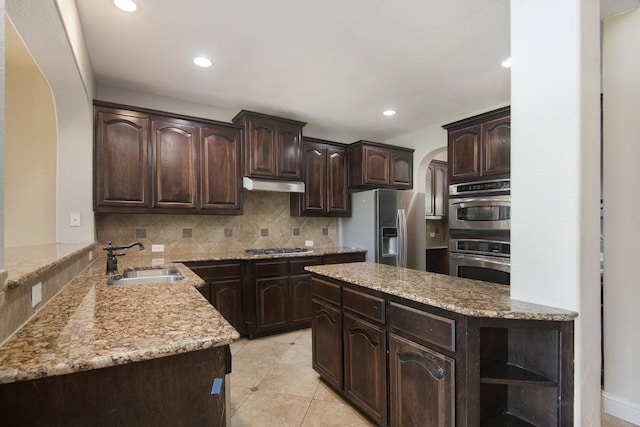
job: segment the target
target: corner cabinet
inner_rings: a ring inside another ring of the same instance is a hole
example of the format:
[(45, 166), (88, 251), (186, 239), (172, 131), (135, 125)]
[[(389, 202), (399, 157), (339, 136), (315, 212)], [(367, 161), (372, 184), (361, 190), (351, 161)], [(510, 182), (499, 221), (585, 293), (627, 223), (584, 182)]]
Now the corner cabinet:
[(543, 426), (573, 426), (573, 418), (574, 324), (572, 320), (564, 321), (529, 320), (471, 317), (373, 290), (314, 273), (311, 285), (313, 310), (312, 325), (312, 366), (325, 382), (379, 426), (440, 426), (444, 427)]
[(447, 216), (448, 194), (448, 166), (447, 162), (434, 160), (430, 162), (425, 175), (425, 216), (428, 217), (442, 218)]
[(369, 189), (378, 188), (409, 189), (413, 188), (413, 154), (414, 150), (390, 145), (361, 140), (349, 145), (349, 187), (353, 189)]
[(474, 181), (489, 179), (509, 178), (510, 174), (510, 106), (492, 111), (442, 126), (448, 133), (448, 148), (449, 178), (451, 183)]
[(304, 138), (303, 142), (302, 157), (304, 173), (305, 190), (304, 194), (291, 193), (290, 198), (292, 216), (320, 216), (339, 217), (350, 216), (350, 195), (348, 189), (348, 158), (346, 145), (323, 140), (311, 138)]
[(258, 178), (293, 180), (302, 180), (301, 158), (302, 136), (302, 130), (306, 123), (249, 111), (243, 110), (232, 119), (233, 123), (241, 125), (245, 127), (244, 146), (244, 176)]
[(95, 147), (94, 152), (94, 208), (96, 212), (147, 213), (242, 214), (242, 200), (240, 179), (242, 127), (220, 122), (209, 121), (150, 110), (96, 102), (94, 106)]

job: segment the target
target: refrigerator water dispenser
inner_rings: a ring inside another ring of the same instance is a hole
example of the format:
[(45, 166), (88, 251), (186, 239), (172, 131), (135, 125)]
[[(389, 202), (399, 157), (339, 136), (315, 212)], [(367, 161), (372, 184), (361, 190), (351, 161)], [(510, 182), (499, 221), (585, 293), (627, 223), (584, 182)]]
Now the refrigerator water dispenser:
[(382, 227), (381, 234), (382, 239), (381, 244), (381, 256), (397, 256), (398, 231), (396, 227)]

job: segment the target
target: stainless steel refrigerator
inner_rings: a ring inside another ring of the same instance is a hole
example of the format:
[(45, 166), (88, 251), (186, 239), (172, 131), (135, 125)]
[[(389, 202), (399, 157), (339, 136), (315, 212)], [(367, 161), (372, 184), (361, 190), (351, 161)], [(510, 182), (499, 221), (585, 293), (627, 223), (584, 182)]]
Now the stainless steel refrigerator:
[(426, 270), (426, 242), (425, 197), (424, 193), (382, 189), (352, 193), (352, 216), (348, 218), (340, 218), (339, 223), (339, 238), (340, 246), (362, 248), (367, 250), (366, 261), (421, 270)]

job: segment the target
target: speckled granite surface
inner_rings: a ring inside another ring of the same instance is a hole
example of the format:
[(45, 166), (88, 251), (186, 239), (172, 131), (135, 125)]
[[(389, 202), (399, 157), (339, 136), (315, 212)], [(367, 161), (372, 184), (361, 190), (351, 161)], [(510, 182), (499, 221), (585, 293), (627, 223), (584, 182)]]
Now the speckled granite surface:
[[(60, 293), (0, 347), (0, 383), (4, 383), (112, 366), (228, 344), (240, 338), (239, 334), (201, 295), (195, 288), (203, 283), (201, 279), (181, 264), (174, 264), (185, 277), (181, 282), (119, 286), (106, 285), (107, 277), (104, 273), (105, 259), (101, 257), (79, 275)], [(123, 269), (133, 265), (127, 261), (119, 263)], [(136, 266), (145, 266), (140, 264), (131, 257)]]
[[(241, 338), (238, 333), (201, 295), (195, 288), (205, 283), (181, 263), (189, 261), (246, 260), (283, 257), (279, 255), (250, 256), (241, 251), (234, 252), (154, 253), (133, 248), (126, 251), (126, 256), (118, 258), (119, 272), (129, 268), (148, 268), (154, 266), (175, 266), (184, 276), (183, 280), (171, 283), (113, 286), (107, 285), (105, 253), (98, 247), (98, 257), (30, 320), (0, 347), (0, 384), (111, 366), (172, 355), (231, 343)], [(62, 248), (58, 245), (48, 245), (36, 251), (16, 251), (9, 265), (11, 269), (8, 282), (17, 287), (39, 271), (55, 268), (68, 257), (73, 256), (87, 248), (87, 244)], [(314, 248), (313, 252), (287, 255), (291, 257), (344, 253), (363, 252), (353, 248)]]
[(88, 251), (94, 247), (95, 243), (79, 243), (75, 244), (47, 244), (5, 249), (5, 268), (8, 272), (8, 278), (5, 286), (10, 289), (15, 288), (48, 270), (52, 269), (62, 264), (67, 260)]
[(577, 317), (577, 313), (570, 311), (511, 299), (508, 286), (432, 273), (365, 262), (361, 263), (342, 264), (305, 267), (306, 270), (332, 278), (417, 302), (473, 317), (501, 318), (535, 320), (558, 321), (571, 320)]

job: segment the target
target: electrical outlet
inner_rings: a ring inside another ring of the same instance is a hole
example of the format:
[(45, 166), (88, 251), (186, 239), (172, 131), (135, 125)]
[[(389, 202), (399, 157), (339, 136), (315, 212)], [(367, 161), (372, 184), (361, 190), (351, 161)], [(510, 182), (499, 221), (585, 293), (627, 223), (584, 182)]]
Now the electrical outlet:
[(157, 266), (166, 264), (165, 263), (165, 259), (163, 258), (153, 258), (152, 261), (152, 266)]
[(80, 227), (81, 225), (81, 217), (80, 213), (72, 212), (70, 214), (70, 226), (73, 227)]
[(430, 232), (429, 235), (429, 237), (433, 238), (434, 236), (435, 238), (436, 233), (432, 232)]
[(313, 245), (313, 241), (311, 240), (306, 240), (305, 242), (305, 246), (310, 247), (314, 246)]
[(88, 254), (88, 260), (91, 261), (93, 260), (93, 251), (90, 251)]
[(34, 307), (42, 301), (42, 282), (38, 282), (31, 287), (31, 305), (32, 309)]
[(152, 252), (164, 252), (164, 245), (162, 244), (152, 244)]

